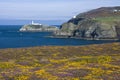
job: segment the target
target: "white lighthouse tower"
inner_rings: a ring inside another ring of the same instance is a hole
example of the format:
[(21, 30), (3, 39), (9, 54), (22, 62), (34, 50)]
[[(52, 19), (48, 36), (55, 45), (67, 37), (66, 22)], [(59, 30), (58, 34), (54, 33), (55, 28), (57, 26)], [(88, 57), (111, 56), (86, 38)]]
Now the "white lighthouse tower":
[(31, 24), (34, 25), (34, 21), (32, 21)]
[(33, 20), (31, 23), (31, 25), (41, 25), (43, 24), (36, 23), (35, 24)]

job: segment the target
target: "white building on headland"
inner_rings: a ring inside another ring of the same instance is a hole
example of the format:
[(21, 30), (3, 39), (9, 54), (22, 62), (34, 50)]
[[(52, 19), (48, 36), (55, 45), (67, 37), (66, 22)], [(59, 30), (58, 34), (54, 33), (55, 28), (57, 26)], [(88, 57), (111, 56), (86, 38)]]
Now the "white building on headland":
[(73, 18), (76, 18), (76, 16), (73, 16)]
[(120, 10), (116, 9), (114, 9), (113, 12), (120, 12)]
[(31, 23), (31, 25), (41, 25), (43, 24), (36, 23), (35, 24), (33, 20)]

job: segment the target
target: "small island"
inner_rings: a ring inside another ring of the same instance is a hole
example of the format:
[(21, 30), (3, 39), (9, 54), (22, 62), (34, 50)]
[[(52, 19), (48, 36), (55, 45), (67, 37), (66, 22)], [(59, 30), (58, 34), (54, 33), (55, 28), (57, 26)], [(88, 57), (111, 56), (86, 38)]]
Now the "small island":
[(24, 32), (51, 32), (59, 30), (59, 28), (55, 26), (53, 26), (43, 25), (38, 23), (34, 23), (34, 21), (32, 21), (31, 24), (26, 25), (22, 26), (22, 29), (21, 27), (19, 31)]

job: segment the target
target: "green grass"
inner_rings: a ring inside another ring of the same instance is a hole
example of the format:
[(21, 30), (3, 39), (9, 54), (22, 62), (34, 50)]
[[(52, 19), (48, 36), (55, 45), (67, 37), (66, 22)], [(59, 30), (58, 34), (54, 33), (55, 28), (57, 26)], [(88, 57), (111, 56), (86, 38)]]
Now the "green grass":
[(35, 47), (27, 48), (9, 49), (1, 49), (0, 52), (0, 80), (119, 80), (120, 78), (120, 43), (112, 43), (110, 44), (91, 45), (87, 46), (49, 46)]
[(112, 24), (115, 22), (120, 22), (120, 16), (114, 16), (110, 17), (99, 17), (94, 19), (101, 22), (106, 22)]

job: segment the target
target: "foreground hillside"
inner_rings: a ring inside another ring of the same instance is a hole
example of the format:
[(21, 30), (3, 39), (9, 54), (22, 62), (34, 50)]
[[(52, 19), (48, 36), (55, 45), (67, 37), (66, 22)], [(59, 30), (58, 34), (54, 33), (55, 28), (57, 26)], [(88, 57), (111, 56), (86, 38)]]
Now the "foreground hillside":
[(120, 80), (120, 43), (113, 43), (109, 44), (94, 45), (84, 46), (50, 46), (36, 47), (30, 48), (12, 49), (1, 49), (0, 52), (0, 80)]

